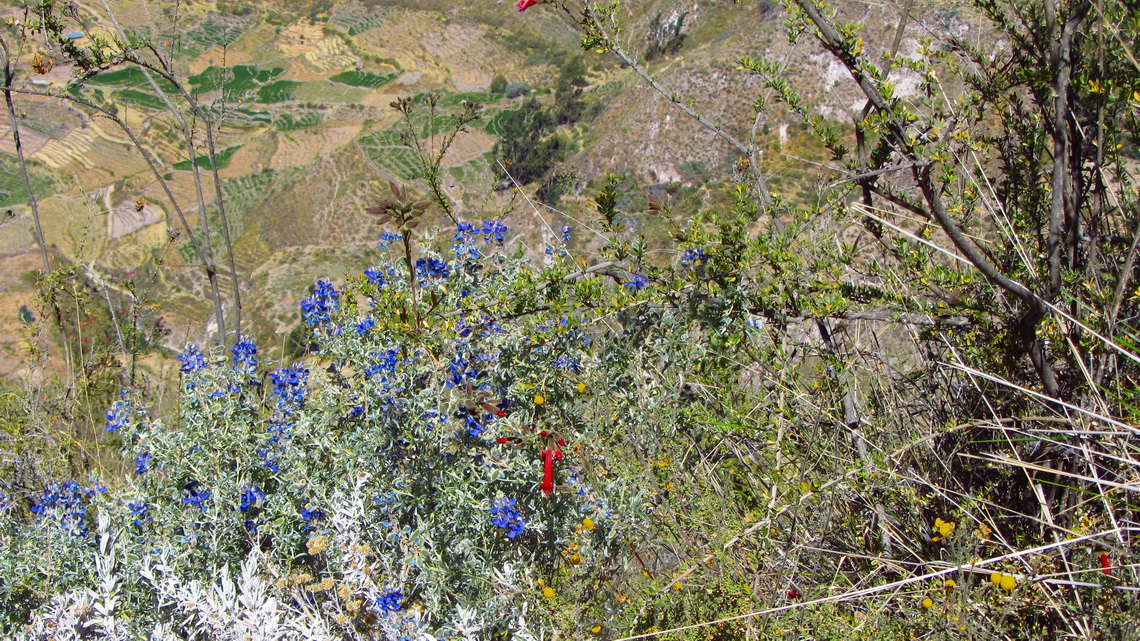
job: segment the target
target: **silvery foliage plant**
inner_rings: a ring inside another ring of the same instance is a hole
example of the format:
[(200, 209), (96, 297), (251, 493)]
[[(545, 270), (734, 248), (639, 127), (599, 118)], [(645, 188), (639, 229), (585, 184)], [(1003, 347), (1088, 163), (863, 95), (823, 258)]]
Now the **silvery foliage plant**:
[[(595, 586), (624, 569), (623, 543), (640, 529), (645, 498), (605, 466), (605, 447), (623, 392), (592, 393), (629, 372), (628, 337), (568, 299), (568, 261), (538, 272), (518, 252), (508, 256), (501, 222), (459, 226), (450, 252), (403, 251), (404, 237), (388, 233), (378, 263), (339, 284), (320, 279), (299, 305), (308, 343), (297, 357), (266, 368), (264, 351), (244, 337), (224, 352), (188, 345), (178, 359), (181, 392), (176, 415), (160, 416), (131, 391), (108, 411), (107, 429), (119, 434), (131, 474), (108, 490), (96, 483), (50, 486), (30, 513), (5, 503), (0, 530), (0, 598), (10, 606), (0, 620), (8, 635), (30, 639), (474, 639), (505, 631), (525, 639), (550, 638), (560, 600), (602, 598)], [(51, 562), (31, 557), (47, 545)]]

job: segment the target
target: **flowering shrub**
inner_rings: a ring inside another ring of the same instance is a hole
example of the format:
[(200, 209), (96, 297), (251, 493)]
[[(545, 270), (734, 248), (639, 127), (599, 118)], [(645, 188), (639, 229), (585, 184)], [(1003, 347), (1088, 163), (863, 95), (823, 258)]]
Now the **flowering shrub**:
[[(31, 619), (65, 625), (64, 605), (83, 602), (89, 574), (106, 554), (121, 559), (113, 596), (116, 629), (128, 635), (160, 630), (174, 638), (221, 633), (205, 623), (223, 600), (205, 606), (217, 589), (256, 591), (266, 622), (298, 617), (331, 638), (473, 637), (496, 631), (537, 638), (561, 616), (546, 607), (554, 597), (575, 599), (593, 615), (614, 605), (615, 592), (586, 589), (623, 565), (623, 540), (641, 528), (644, 504), (635, 485), (608, 470), (605, 449), (612, 423), (628, 408), (629, 350), (641, 341), (589, 309), (625, 289), (592, 276), (578, 283), (577, 296), (586, 306), (558, 313), (572, 291), (568, 262), (538, 273), (524, 260), (504, 255), (506, 225), (458, 226), (454, 259), (431, 254), (413, 262), (414, 282), (401, 261), (370, 268), (340, 285), (321, 279), (299, 305), (300, 317), (311, 327), (314, 351), (307, 359), (263, 370), (256, 343), (243, 337), (225, 355), (189, 346), (179, 358), (182, 389), (177, 418), (162, 419), (127, 395), (106, 413), (135, 469), (113, 494), (71, 484), (50, 487), (25, 529), (61, 531), (54, 539), (76, 559), (73, 571), (39, 575), (24, 597), (37, 608)], [(97, 504), (103, 550), (89, 544)], [(92, 624), (94, 612), (68, 620), (79, 629)], [(292, 627), (273, 638), (300, 638)], [(243, 574), (236, 585), (229, 572)]]

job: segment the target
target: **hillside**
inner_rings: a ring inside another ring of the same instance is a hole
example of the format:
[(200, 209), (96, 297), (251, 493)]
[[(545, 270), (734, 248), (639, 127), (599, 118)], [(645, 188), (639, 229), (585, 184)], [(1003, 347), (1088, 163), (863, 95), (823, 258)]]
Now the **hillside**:
[[(297, 320), (285, 292), (297, 291), (314, 273), (337, 277), (358, 272), (373, 258), (378, 231), (361, 211), (388, 179), (407, 181), (417, 172), (415, 156), (399, 138), (406, 125), (388, 105), (397, 98), (439, 94), (442, 113), (454, 113), (463, 99), (483, 104), (482, 117), (456, 139), (443, 163), (445, 189), (464, 219), (507, 217), (517, 238), (531, 248), (542, 248), (542, 217), (554, 227), (582, 218), (587, 183), (611, 172), (626, 176), (634, 207), (659, 186), (731, 178), (739, 154), (676, 109), (613, 57), (587, 52), (584, 97), (593, 117), (564, 131), (577, 151), (560, 165), (571, 181), (567, 217), (547, 211), (531, 212), (501, 187), (491, 153), (504, 118), (524, 100), (488, 93), (495, 76), (529, 87), (545, 105), (559, 66), (581, 53), (573, 25), (557, 11), (519, 13), (506, 2), (482, 0), (476, 2), (298, 3), (291, 14), (257, 3), (184, 3), (158, 12), (142, 2), (114, 2), (108, 6), (125, 33), (148, 39), (171, 59), (176, 75), (220, 123), (216, 143), (238, 276), (254, 335), (288, 330)], [(167, 241), (180, 227), (164, 191), (116, 125), (58, 99), (22, 97), (24, 146), (38, 181), (47, 242), (67, 262), (92, 263), (113, 275), (146, 262), (149, 282), (141, 285), (162, 313), (170, 347), (207, 337), (200, 276), (185, 238)], [(657, 80), (741, 140), (756, 132), (771, 184), (790, 196), (810, 200), (827, 173), (814, 164), (824, 157), (799, 119), (775, 108), (757, 118), (749, 105), (766, 96), (758, 77), (735, 69), (740, 55), (766, 55), (797, 77), (806, 98), (841, 124), (862, 107), (840, 70), (822, 63), (822, 54), (792, 54), (777, 10), (764, 4), (748, 9), (721, 2), (676, 3), (656, 0), (623, 4), (630, 25), (625, 37), (632, 55), (642, 54), (652, 19), (679, 20), (685, 36), (682, 48), (645, 65)], [(76, 86), (75, 69), (61, 63), (45, 75), (24, 74), (24, 82), (47, 93), (63, 91), (116, 109), (158, 160), (191, 226), (199, 224), (192, 174), (179, 131), (143, 74), (130, 65), (94, 75)], [(9, 311), (30, 301), (26, 275), (29, 223), (17, 184), (3, 187), (13, 211), (5, 221), (3, 307)], [(959, 12), (942, 6), (926, 8), (917, 33), (969, 32)], [(852, 7), (876, 41), (898, 19), (893, 10)], [(0, 325), (5, 363), (19, 363), (20, 325), (6, 312)], [(109, 14), (86, 6), (80, 20), (90, 36), (115, 33)], [(430, 144), (431, 133), (421, 110), (411, 125)], [(211, 219), (212, 245), (220, 252), (220, 221)], [(209, 173), (201, 172), (205, 194), (215, 191)], [(148, 205), (136, 215), (133, 208), (138, 197)], [(901, 48), (914, 48), (916, 39), (907, 36)], [(685, 204), (694, 212), (702, 195)]]

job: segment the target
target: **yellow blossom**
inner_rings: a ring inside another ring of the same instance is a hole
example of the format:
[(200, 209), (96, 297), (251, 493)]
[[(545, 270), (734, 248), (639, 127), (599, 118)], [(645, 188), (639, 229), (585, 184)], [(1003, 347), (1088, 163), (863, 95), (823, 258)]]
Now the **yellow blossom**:
[(582, 520), (582, 527), (587, 531), (593, 531), (595, 527), (594, 521), (588, 517), (587, 517)]
[(952, 579), (947, 579), (944, 583), (945, 589), (949, 590), (953, 590), (956, 586), (956, 581)]
[(328, 541), (327, 536), (322, 535), (311, 538), (307, 542), (307, 547), (309, 555), (315, 555), (319, 554), (327, 549), (327, 543)]
[(931, 598), (927, 597), (922, 600), (921, 605), (925, 609), (929, 609), (933, 607), (933, 602)]
[(586, 384), (584, 383), (579, 383), (577, 386), (577, 391), (580, 393), (585, 393), (587, 388)]
[(940, 518), (936, 518), (935, 522), (934, 529), (940, 536), (944, 538), (950, 535), (954, 529), (955, 525), (955, 522), (944, 521)]
[(543, 596), (546, 598), (553, 598), (556, 594), (554, 589), (548, 586), (543, 589)]
[(1001, 577), (1000, 583), (1000, 587), (1005, 590), (1010, 591), (1014, 588), (1017, 584), (1016, 578), (1011, 575), (1005, 575)]
[(540, 394), (539, 394), (534, 397), (534, 404), (539, 406), (543, 405), (546, 401), (546, 399)]

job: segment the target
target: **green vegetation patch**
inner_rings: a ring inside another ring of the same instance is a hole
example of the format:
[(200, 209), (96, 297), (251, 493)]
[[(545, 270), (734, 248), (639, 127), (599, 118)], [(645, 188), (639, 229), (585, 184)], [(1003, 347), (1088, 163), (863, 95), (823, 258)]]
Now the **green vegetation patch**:
[(308, 129), (316, 127), (323, 121), (323, 117), (319, 112), (311, 111), (305, 111), (298, 113), (285, 113), (278, 116), (274, 121), (274, 127), (280, 131), (290, 131)]
[(258, 91), (258, 102), (270, 104), (283, 102), (294, 99), (294, 90), (303, 83), (290, 80), (278, 80), (262, 86)]
[(133, 89), (123, 89), (113, 92), (112, 97), (116, 101), (152, 110), (164, 110), (166, 106), (162, 99), (153, 94)]
[(346, 71), (333, 76), (328, 80), (356, 87), (364, 87), (374, 89), (378, 88), (396, 79), (400, 75), (395, 73), (385, 74), (376, 74), (371, 72), (359, 71)]
[(385, 7), (367, 7), (357, 2), (348, 2), (340, 3), (333, 7), (329, 21), (330, 25), (346, 31), (350, 36), (354, 36), (364, 31), (382, 25), (391, 10)]
[[(143, 89), (151, 90), (151, 85), (142, 69), (132, 66), (99, 73), (87, 79), (83, 84), (91, 85)], [(177, 87), (168, 80), (152, 73), (151, 77), (155, 80), (161, 90), (168, 93), (178, 93)]]
[[(225, 168), (230, 164), (232, 157), (236, 150), (243, 146), (239, 144), (225, 149), (216, 154), (216, 165), (219, 170)], [(195, 164), (202, 169), (210, 169), (209, 156), (204, 154), (195, 158)], [(171, 165), (176, 170), (187, 171), (191, 169), (190, 162), (186, 160)]]
[(182, 35), (181, 40), (183, 48), (180, 55), (191, 58), (196, 57), (200, 52), (219, 46), (227, 46), (234, 43), (252, 26), (256, 23), (257, 17), (252, 15), (239, 16), (217, 13), (210, 13), (194, 28)]
[(379, 148), (364, 148), (371, 161), (397, 178), (403, 180), (410, 180), (416, 177), (420, 169), (420, 162), (413, 151), (404, 147), (383, 147)]
[(502, 110), (489, 117), (485, 116), (483, 121), (485, 124), (483, 128), (487, 133), (497, 136), (502, 136), (504, 129), (504, 125), (509, 117), (517, 110)]
[(237, 101), (245, 99), (249, 93), (271, 82), (286, 70), (282, 67), (276, 67), (268, 69), (263, 69), (253, 65), (239, 65), (232, 67), (209, 67), (201, 73), (190, 77), (189, 82), (195, 93), (207, 93), (221, 90), (226, 101)]
[[(19, 170), (18, 162), (14, 156), (4, 154), (0, 156), (0, 207), (8, 207), (27, 202), (27, 196)], [(50, 175), (45, 171), (41, 171), (39, 166), (33, 162), (28, 162), (28, 168), (33, 190), (40, 199), (55, 192), (56, 186)], [(5, 212), (0, 212), (1, 217)]]

